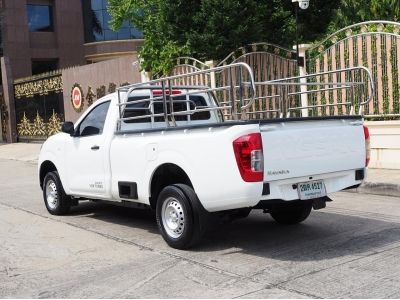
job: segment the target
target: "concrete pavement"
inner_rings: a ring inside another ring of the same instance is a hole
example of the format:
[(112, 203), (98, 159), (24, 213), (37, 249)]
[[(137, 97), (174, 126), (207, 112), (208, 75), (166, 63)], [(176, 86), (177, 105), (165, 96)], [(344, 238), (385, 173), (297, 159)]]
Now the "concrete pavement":
[(357, 193), (335, 193), (326, 209), (314, 211), (305, 222), (297, 226), (283, 226), (274, 222), (268, 214), (263, 214), (261, 210), (252, 212), (248, 218), (216, 226), (205, 235), (202, 243), (189, 251), (182, 251), (169, 248), (158, 233), (154, 212), (113, 206), (103, 203), (82, 202), (66, 216), (53, 216), (47, 213), (36, 177), (36, 167), (34, 163), (0, 159), (0, 179), (0, 298), (247, 298), (395, 298), (400, 298), (400, 265), (398, 261), (400, 254), (400, 198)]
[[(363, 185), (357, 189), (352, 191), (361, 193), (372, 194), (387, 196), (400, 197), (400, 170), (380, 169), (369, 169), (368, 172), (367, 178)], [(22, 161), (36, 163), (40, 149), (41, 144), (37, 143), (15, 143), (13, 144), (0, 144), (0, 159), (4, 159)]]

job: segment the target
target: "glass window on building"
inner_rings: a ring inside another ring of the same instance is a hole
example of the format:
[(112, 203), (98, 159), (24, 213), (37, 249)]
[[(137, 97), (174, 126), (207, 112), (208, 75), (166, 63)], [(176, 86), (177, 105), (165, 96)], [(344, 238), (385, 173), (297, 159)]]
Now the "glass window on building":
[(48, 5), (44, 5), (28, 4), (27, 7), (28, 27), (30, 32), (50, 32), (54, 31), (53, 24), (53, 11), (52, 6)]
[(82, 0), (83, 12), (84, 16), (85, 38), (85, 42), (87, 43), (99, 41), (118, 40), (134, 39), (138, 39), (143, 38), (143, 34), (133, 26), (130, 22), (126, 21), (122, 24), (121, 29), (117, 31), (112, 31), (109, 25), (109, 22), (111, 18), (107, 10), (108, 2), (107, 0)]

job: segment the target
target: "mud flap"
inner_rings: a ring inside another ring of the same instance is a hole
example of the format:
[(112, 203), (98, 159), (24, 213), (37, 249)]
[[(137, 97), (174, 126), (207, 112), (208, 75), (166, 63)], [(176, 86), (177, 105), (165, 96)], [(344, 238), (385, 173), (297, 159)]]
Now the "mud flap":
[(322, 209), (326, 207), (326, 202), (331, 202), (332, 200), (328, 197), (321, 197), (323, 198), (318, 198), (313, 200), (312, 206), (314, 210), (317, 210)]

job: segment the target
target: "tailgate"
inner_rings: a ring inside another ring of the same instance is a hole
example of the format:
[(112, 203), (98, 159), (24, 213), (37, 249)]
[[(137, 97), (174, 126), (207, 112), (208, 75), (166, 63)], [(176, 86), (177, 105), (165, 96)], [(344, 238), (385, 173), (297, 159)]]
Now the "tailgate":
[(271, 181), (305, 176), (336, 172), (341, 171), (355, 169), (360, 169), (365, 167), (365, 144), (362, 121), (355, 119), (328, 119), (324, 120), (285, 121), (280, 123), (265, 124), (261, 124), (260, 127), (262, 137), (264, 160), (264, 181)]

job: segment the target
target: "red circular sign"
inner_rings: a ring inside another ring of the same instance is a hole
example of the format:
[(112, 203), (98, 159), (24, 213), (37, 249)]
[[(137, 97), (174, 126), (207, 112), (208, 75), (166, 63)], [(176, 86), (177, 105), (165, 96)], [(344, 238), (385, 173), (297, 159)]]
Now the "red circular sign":
[(81, 112), (81, 111), (83, 107), (83, 92), (81, 87), (77, 84), (75, 84), (71, 92), (71, 102), (73, 107), (77, 112)]
[(73, 90), (72, 94), (73, 102), (74, 107), (78, 109), (81, 106), (82, 102), (82, 95), (80, 89), (77, 87), (76, 86)]

